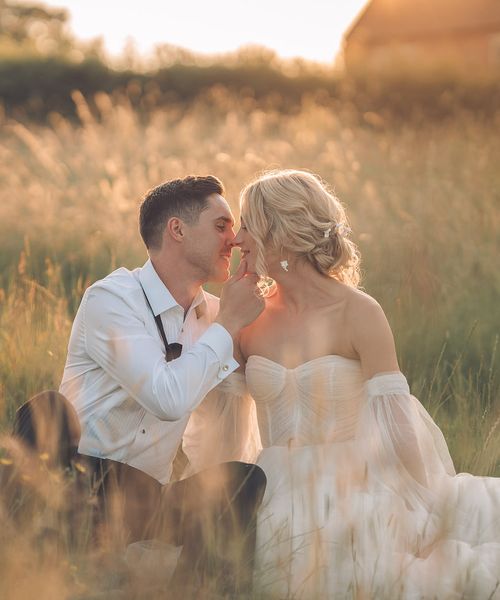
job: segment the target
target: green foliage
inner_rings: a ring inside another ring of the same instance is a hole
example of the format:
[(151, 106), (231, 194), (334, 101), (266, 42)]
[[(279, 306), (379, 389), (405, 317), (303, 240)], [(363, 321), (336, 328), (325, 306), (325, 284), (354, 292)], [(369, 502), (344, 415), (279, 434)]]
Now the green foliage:
[(69, 15), (66, 10), (58, 8), (51, 8), (39, 3), (22, 3), (0, 0), (0, 49), (3, 44), (20, 49), (30, 48), (42, 55), (67, 52), (73, 47), (74, 41), (66, 28)]
[(100, 91), (110, 92), (115, 87), (124, 86), (130, 78), (127, 73), (115, 73), (101, 62), (95, 59), (89, 59), (77, 64), (61, 57), (44, 57), (34, 55), (30, 56), (15, 56), (0, 60), (0, 96), (8, 112), (18, 116), (27, 115), (33, 118), (44, 118), (51, 112), (74, 115), (75, 107), (71, 97), (73, 91), (78, 89), (90, 94)]
[(259, 53), (249, 55), (242, 51), (233, 55), (200, 59), (181, 56), (178, 61), (148, 72), (110, 68), (98, 55), (80, 53), (77, 60), (72, 52), (62, 53), (46, 56), (26, 48), (21, 52), (3, 51), (0, 42), (0, 99), (7, 114), (19, 119), (46, 120), (53, 111), (74, 118), (75, 107), (71, 100), (72, 91), (79, 90), (87, 100), (95, 116), (100, 115), (92, 100), (97, 92), (106, 92), (116, 97), (124, 95), (135, 109), (146, 115), (160, 108), (183, 102), (190, 103), (205, 96), (215, 89), (222, 89), (231, 94), (235, 94), (265, 110), (272, 109), (289, 112), (296, 112), (306, 98), (314, 97), (316, 102), (335, 110), (351, 108), (353, 116), (364, 115), (369, 124), (376, 125), (382, 120), (402, 123), (409, 119), (419, 122), (459, 116), (464, 111), (492, 118), (500, 105), (500, 82), (494, 78), (475, 80), (449, 76), (421, 78), (411, 74), (382, 77), (355, 78), (340, 74), (330, 67), (323, 67), (303, 61), (287, 62), (270, 57), (266, 62)]

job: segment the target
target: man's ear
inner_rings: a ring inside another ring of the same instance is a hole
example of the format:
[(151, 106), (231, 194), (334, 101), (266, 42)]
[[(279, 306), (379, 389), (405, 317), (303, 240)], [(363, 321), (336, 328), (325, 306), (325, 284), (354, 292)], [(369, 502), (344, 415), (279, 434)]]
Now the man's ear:
[(167, 222), (164, 232), (164, 236), (167, 235), (176, 241), (182, 242), (184, 237), (185, 231), (185, 224), (180, 218), (176, 217), (171, 217)]

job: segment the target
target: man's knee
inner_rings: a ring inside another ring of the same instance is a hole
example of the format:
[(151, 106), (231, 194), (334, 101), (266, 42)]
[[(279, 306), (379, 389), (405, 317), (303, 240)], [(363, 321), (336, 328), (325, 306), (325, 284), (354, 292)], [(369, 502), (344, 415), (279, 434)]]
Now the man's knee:
[(249, 503), (259, 505), (263, 498), (267, 482), (266, 476), (263, 470), (257, 465), (235, 461), (227, 464), (231, 475), (232, 487), (237, 489), (240, 495), (244, 497)]
[(16, 412), (13, 427), (13, 435), (32, 450), (38, 453), (48, 455), (48, 461), (55, 465), (66, 467), (70, 465), (71, 459), (76, 454), (81, 432), (79, 422), (74, 408), (64, 396), (58, 392), (50, 390), (39, 393), (22, 405)]
[(262, 468), (257, 465), (250, 464), (247, 465), (249, 474), (248, 477), (248, 484), (251, 489), (255, 490), (255, 494), (259, 496), (260, 500), (261, 500), (264, 494), (267, 483), (267, 478)]

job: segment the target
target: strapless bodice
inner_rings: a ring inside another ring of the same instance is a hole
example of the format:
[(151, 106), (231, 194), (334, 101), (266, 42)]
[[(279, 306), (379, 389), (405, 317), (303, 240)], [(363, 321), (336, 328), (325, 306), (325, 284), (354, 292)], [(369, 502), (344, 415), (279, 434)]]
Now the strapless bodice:
[(301, 446), (321, 444), (352, 439), (355, 433), (362, 400), (364, 395), (364, 384), (359, 361), (336, 355), (325, 356), (303, 363), (292, 370), (263, 356), (253, 355), (248, 358), (246, 369), (246, 378), (248, 387), (256, 405), (260, 434), (263, 447), (292, 445)]

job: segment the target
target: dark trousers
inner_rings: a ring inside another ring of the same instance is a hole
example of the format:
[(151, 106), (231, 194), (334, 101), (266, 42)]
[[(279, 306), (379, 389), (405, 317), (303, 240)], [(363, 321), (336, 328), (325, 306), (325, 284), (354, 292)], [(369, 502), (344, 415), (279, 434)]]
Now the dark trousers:
[[(266, 479), (262, 470), (257, 466), (239, 462), (231, 462), (218, 465), (185, 479), (162, 486), (158, 481), (141, 471), (125, 464), (110, 460), (83, 456), (76, 453), (79, 436), (78, 422), (72, 406), (62, 395), (55, 392), (42, 392), (26, 403), (17, 411), (14, 426), (14, 434), (34, 450), (48, 453), (51, 465), (69, 468), (75, 464), (85, 472), (97, 502), (97, 521), (114, 541), (119, 540), (125, 543), (154, 538), (183, 547), (171, 585), (183, 586), (187, 581), (196, 587), (211, 585), (219, 591), (232, 594), (250, 590), (255, 549), (256, 515), (264, 494)], [(51, 440), (50, 444), (46, 442), (47, 435)]]

